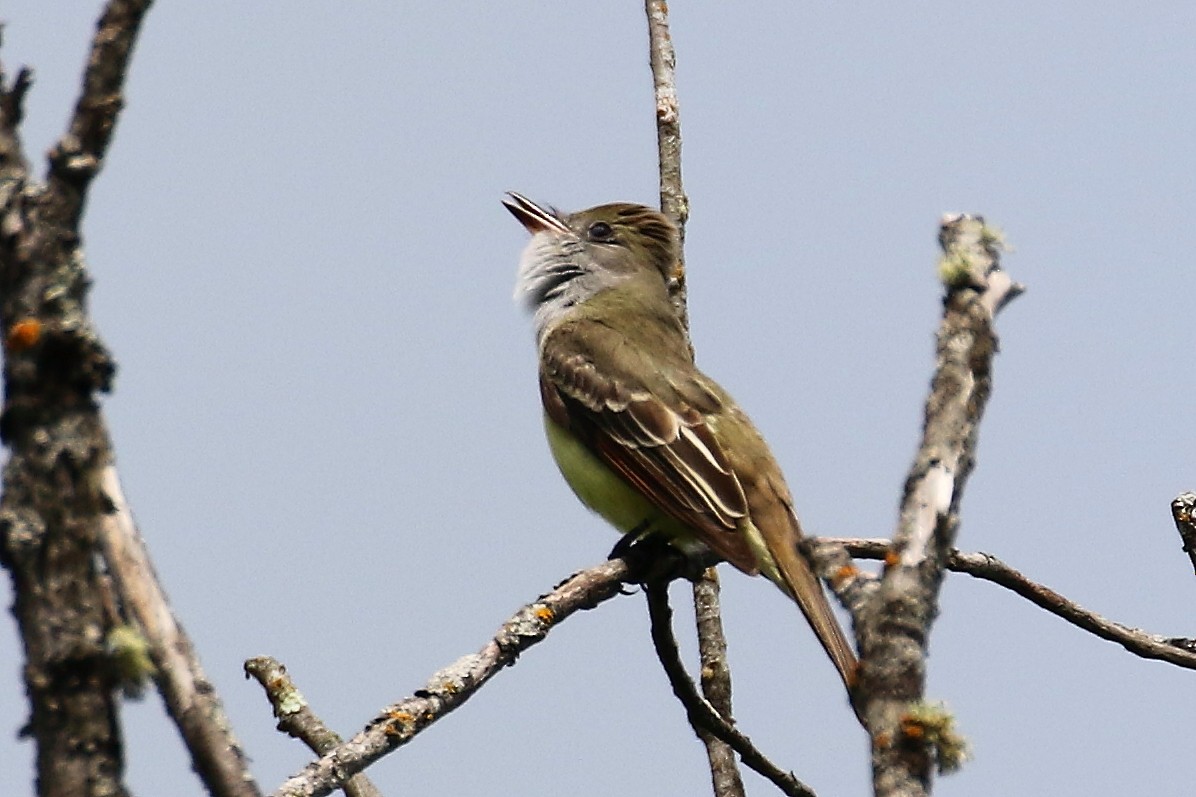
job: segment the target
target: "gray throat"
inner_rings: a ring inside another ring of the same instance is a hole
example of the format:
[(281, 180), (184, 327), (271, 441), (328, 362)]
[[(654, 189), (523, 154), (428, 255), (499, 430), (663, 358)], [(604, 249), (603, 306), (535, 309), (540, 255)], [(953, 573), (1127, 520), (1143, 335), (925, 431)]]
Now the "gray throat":
[(623, 280), (620, 276), (596, 267), (585, 255), (582, 243), (549, 233), (540, 233), (533, 236), (522, 254), (516, 282), (515, 299), (532, 312), (538, 342), (542, 342), (544, 335), (572, 310), (598, 293), (616, 285)]

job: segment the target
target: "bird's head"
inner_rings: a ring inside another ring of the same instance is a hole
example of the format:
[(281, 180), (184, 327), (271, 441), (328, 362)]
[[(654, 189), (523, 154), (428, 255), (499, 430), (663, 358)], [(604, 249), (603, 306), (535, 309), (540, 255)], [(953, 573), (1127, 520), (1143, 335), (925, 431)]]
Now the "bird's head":
[(664, 286), (674, 274), (679, 250), (677, 229), (663, 213), (650, 207), (629, 203), (611, 203), (568, 214), (539, 205), (512, 191), (504, 199), (504, 204), (533, 236), (521, 258), (515, 297), (539, 315), (545, 311), (562, 311), (603, 291), (635, 277)]

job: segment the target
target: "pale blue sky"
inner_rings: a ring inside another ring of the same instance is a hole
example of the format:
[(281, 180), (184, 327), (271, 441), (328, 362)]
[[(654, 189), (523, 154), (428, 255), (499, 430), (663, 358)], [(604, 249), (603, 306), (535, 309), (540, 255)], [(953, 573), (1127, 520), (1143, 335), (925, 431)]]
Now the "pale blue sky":
[[(521, 604), (608, 552), (614, 535), (576, 503), (554, 470), (541, 435), (530, 324), (509, 298), (525, 233), (499, 204), (505, 189), (568, 209), (615, 200), (656, 202), (655, 137), (642, 8), (636, 3), (161, 2), (151, 12), (133, 63), (127, 107), (85, 219), (95, 319), (121, 365), (115, 394), (105, 402), (127, 492), (169, 592), (268, 790), (309, 759), (297, 743), (278, 734), (258, 686), (241, 678), (241, 661), (257, 653), (280, 657), (327, 722), (346, 735), (456, 657), (476, 649)], [(995, 387), (966, 499), (960, 546), (987, 551), (1113, 619), (1168, 635), (1189, 635), (1195, 583), (1166, 508), (1173, 495), (1195, 487), (1192, 349), (1196, 6), (1186, 3), (844, 4), (672, 3), (691, 221), (688, 234), (692, 331), (700, 364), (734, 393), (770, 439), (811, 533), (887, 536), (916, 440), (938, 318), (934, 233), (942, 211), (979, 211), (1005, 230), (1015, 249), (1004, 262), (1030, 290), (1001, 316)], [(948, 701), (976, 758), (937, 790), (960, 795), (1053, 794), (1191, 793), (1192, 675), (1096, 640), (989, 584), (951, 576), (931, 642), (930, 696)], [(650, 650), (642, 597), (632, 595), (570, 620), (466, 706), (369, 772), (387, 794), (704, 794), (705, 762)], [(867, 753), (832, 671), (798, 615), (770, 584), (725, 571), (726, 614), (739, 724), (767, 752), (826, 796), (867, 793)], [(66, 121), (99, 2), (18, 0), (5, 13), (4, 63), (37, 68), (24, 136), (38, 162)], [(138, 794), (201, 794), (156, 696), (126, 708), (130, 784)], [(30, 794), (31, 744), (13, 740), (26, 715), (15, 632), (0, 623), (0, 794)], [(748, 775), (753, 795), (770, 788)]]

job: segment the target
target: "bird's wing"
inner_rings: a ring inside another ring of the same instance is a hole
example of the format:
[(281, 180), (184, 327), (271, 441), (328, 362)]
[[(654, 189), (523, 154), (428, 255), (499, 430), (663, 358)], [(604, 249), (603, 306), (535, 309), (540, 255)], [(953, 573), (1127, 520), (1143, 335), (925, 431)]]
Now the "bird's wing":
[[(575, 435), (608, 466), (667, 515), (686, 525), (715, 553), (749, 574), (759, 572), (757, 561), (739, 528), (749, 509), (744, 490), (707, 422), (703, 410), (713, 409), (722, 399), (715, 387), (688, 383), (701, 376), (693, 368), (670, 374), (668, 370), (652, 372), (652, 389), (634, 375), (610, 368), (597, 368), (591, 356), (571, 346), (547, 347), (541, 364), (540, 383), (543, 405), (552, 420)], [(686, 401), (686, 393), (696, 401)]]
[[(724, 391), (694, 368), (686, 347), (678, 348), (670, 336), (651, 335), (652, 329), (637, 328), (637, 344), (604, 324), (582, 320), (557, 328), (558, 339), (548, 339), (542, 349), (540, 383), (543, 404), (550, 419), (571, 432), (615, 472), (669, 516), (689, 527), (713, 552), (751, 575), (762, 571), (796, 601), (850, 689), (856, 665), (854, 652), (828, 603), (820, 582), (796, 547), (801, 535), (790, 494), (775, 464), (762, 468), (762, 459), (772, 459), (764, 440)], [(735, 449), (724, 450), (711, 424), (737, 428)], [(737, 473), (756, 474), (745, 484)]]

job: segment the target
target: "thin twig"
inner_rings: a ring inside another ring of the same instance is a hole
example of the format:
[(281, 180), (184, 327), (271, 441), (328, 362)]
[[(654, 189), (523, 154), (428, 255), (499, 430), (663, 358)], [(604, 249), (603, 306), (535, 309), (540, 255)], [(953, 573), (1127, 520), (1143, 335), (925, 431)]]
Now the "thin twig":
[(676, 311), (684, 326), (688, 329), (688, 315), (686, 299), (686, 275), (683, 250), (686, 223), (689, 215), (688, 200), (683, 189), (681, 175), (681, 136), (679, 110), (675, 81), (675, 54), (668, 26), (668, 6), (666, 0), (646, 0), (645, 7), (648, 25), (650, 65), (653, 78), (656, 113), (661, 210), (675, 222), (680, 235), (679, 257), (670, 285), (670, 293)]
[[(733, 722), (731, 680), (727, 656), (727, 647), (721, 619), (720, 584), (716, 568), (710, 566), (693, 582), (692, 589), (697, 637), (699, 641), (700, 679), (702, 691), (712, 707), (728, 723)], [(707, 748), (715, 797), (741, 797), (746, 792), (730, 746), (703, 729), (696, 729)]]
[(424, 688), (417, 690), (413, 695), (387, 707), (355, 737), (331, 750), (281, 785), (273, 794), (277, 797), (315, 797), (328, 794), (374, 761), (406, 744), (427, 727), (464, 703), (503, 668), (513, 663), (520, 654), (545, 638), (548, 632), (577, 611), (592, 608), (618, 595), (624, 582), (638, 580), (639, 566), (622, 559), (612, 559), (597, 566), (577, 573), (534, 602), (521, 608), (477, 653), (465, 656), (434, 674)]
[[(1196, 642), (1190, 639), (1166, 637), (1149, 633), (1110, 620), (1068, 599), (1046, 586), (1033, 581), (991, 554), (982, 552), (970, 553), (950, 550), (946, 568), (1003, 586), (1037, 606), (1098, 637), (1118, 644), (1137, 656), (1166, 662), (1180, 667), (1196, 670)], [(845, 547), (852, 556), (865, 559), (883, 559), (889, 554), (891, 542), (883, 539), (849, 538), (815, 538), (808, 542), (814, 546), (829, 544)]]
[[(689, 307), (685, 298), (685, 226), (689, 218), (689, 201), (681, 181), (681, 110), (677, 102), (677, 56), (669, 30), (669, 4), (664, 0), (645, 0), (643, 7), (648, 20), (648, 61), (652, 68), (652, 85), (657, 107), (657, 156), (660, 174), (660, 209), (678, 226), (677, 262), (669, 281), (669, 294), (675, 311), (684, 328), (689, 330)], [(698, 579), (694, 586), (694, 610), (699, 619), (697, 627), (697, 646), (703, 663), (709, 663), (709, 676), (702, 676), (702, 689), (726, 717), (731, 718), (731, 668), (727, 666), (727, 645), (719, 609), (719, 576)], [(719, 738), (698, 730), (698, 736), (705, 745), (715, 796), (722, 795), (721, 789), (739, 789), (730, 793), (743, 793), (743, 782), (730, 751)]]
[(657, 653), (675, 694), (686, 709), (689, 722), (700, 736), (703, 732), (717, 736), (728, 747), (738, 753), (745, 764), (777, 786), (783, 793), (792, 797), (814, 797), (815, 792), (790, 773), (784, 771), (760, 752), (749, 739), (732, 725), (700, 694), (685, 670), (671, 629), (672, 611), (668, 601), (667, 583), (653, 581), (644, 586), (649, 608), (652, 638)]
[[(32, 83), (32, 71), (26, 67), (20, 67), (10, 86), (3, 86), (3, 91), (0, 97), (0, 125), (6, 128), (15, 129), (20, 125), (24, 118), (24, 99)], [(0, 87), (7, 77), (0, 71)]]
[[(681, 171), (681, 140), (680, 118), (675, 79), (676, 56), (669, 30), (667, 1), (663, 0), (645, 0), (649, 39), (649, 52), (655, 99), (661, 210), (676, 223), (679, 235), (678, 258), (669, 282), (669, 290), (675, 311), (684, 328), (689, 329), (684, 251), (685, 229), (689, 214), (688, 200), (684, 192)], [(716, 574), (695, 581), (694, 592), (695, 612), (699, 619), (697, 630), (699, 651), (703, 665), (702, 690), (726, 717), (731, 718), (731, 675), (726, 660), (726, 646), (719, 607), (719, 585)], [(742, 780), (730, 751), (718, 737), (695, 728), (706, 747), (715, 795), (743, 793)]]
[(1196, 573), (1196, 493), (1186, 492), (1176, 497), (1171, 504), (1172, 515), (1183, 544), (1183, 550), (1188, 556)]
[[(244, 663), (246, 677), (253, 677), (263, 688), (272, 707), (274, 715), (278, 720), (278, 729), (303, 742), (314, 752), (322, 755), (342, 743), (341, 737), (326, 726), (310, 706), (282, 664), (270, 656), (254, 657)], [(344, 783), (343, 789), (347, 797), (381, 797), (381, 793), (363, 773), (358, 773)]]
[(72, 223), (82, 214), (87, 186), (100, 169), (114, 131), (118, 116), (124, 104), (122, 93), (129, 64), (142, 22), (154, 0), (109, 0), (99, 20), (84, 74), (82, 90), (67, 131), (49, 152), (49, 170), (46, 183), (49, 191), (61, 198), (63, 207), (71, 214), (63, 222)]
[(255, 797), (261, 793), (249, 771), (245, 754), (232, 732), (231, 725), (215, 689), (204, 673), (194, 646), (173, 613), (125, 499), (115, 467), (109, 464), (102, 472), (100, 486), (113, 508), (99, 523), (98, 543), (113, 579), (123, 608), (137, 624), (148, 644), (157, 672), (156, 680), (168, 713), (178, 729), (192, 758), (193, 767), (210, 793), (219, 797)]

